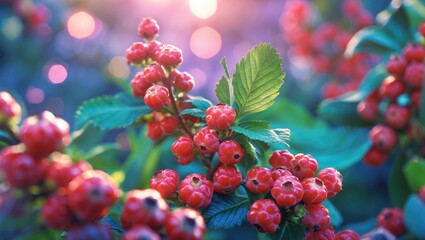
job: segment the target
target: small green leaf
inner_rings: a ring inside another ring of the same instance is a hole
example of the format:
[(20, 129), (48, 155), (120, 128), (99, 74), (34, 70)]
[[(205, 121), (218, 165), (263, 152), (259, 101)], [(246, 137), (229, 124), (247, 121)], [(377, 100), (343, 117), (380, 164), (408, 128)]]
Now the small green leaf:
[(425, 19), (425, 3), (422, 1), (411, 0), (407, 1), (402, 1), (403, 4), (405, 8), (409, 21), (411, 27), (410, 28), (411, 33), (409, 34), (413, 35), (417, 33), (417, 28), (421, 22)]
[(76, 123), (76, 128), (79, 129), (89, 122), (98, 127), (104, 130), (109, 129), (127, 127), (134, 123), (142, 116), (151, 112), (151, 109), (144, 104), (143, 100), (123, 93), (119, 93), (114, 96), (105, 96), (92, 99), (84, 102), (77, 110)]
[(205, 111), (202, 110), (197, 108), (191, 108), (189, 109), (185, 109), (182, 111), (181, 111), (179, 115), (181, 116), (184, 115), (191, 115), (196, 117), (205, 118), (206, 114), (205, 115)]
[(236, 70), (233, 76), (233, 82), (235, 102), (237, 107), (237, 119), (241, 119), (244, 117), (254, 113), (260, 112), (271, 106), (275, 98), (278, 96), (280, 87), (282, 86), (285, 75), (282, 71), (281, 66), (282, 61), (276, 50), (271, 45), (265, 44), (260, 44), (248, 53), (246, 57), (241, 59), (241, 60), (236, 66)]
[(93, 168), (102, 170), (106, 172), (111, 173), (115, 171), (121, 167), (121, 165), (119, 162), (119, 157), (120, 151), (118, 145), (114, 143), (108, 143), (100, 145), (93, 148), (88, 152), (83, 155), (86, 161), (88, 161), (93, 167)]
[(411, 192), (410, 191), (409, 186), (406, 180), (405, 173), (403, 172), (403, 168), (405, 164), (406, 160), (404, 156), (400, 151), (393, 155), (395, 156), (395, 160), (389, 175), (388, 180), (388, 190), (391, 201), (393, 205), (401, 208), (405, 203), (407, 198)]
[(341, 214), (338, 210), (332, 203), (329, 199), (328, 199), (323, 202), (322, 201), (322, 205), (328, 209), (331, 220), (330, 224), (334, 227), (340, 227), (343, 222), (343, 218)]
[(109, 215), (107, 215), (98, 222), (106, 223), (113, 231), (114, 231), (121, 234), (125, 232), (124, 231), (120, 225), (119, 225), (117, 221), (116, 221)]
[(226, 58), (222, 58), (220, 62), (225, 72), (227, 78), (229, 79), (231, 78), (229, 73), (227, 65)]
[(395, 8), (391, 3), (390, 6), (385, 10), (379, 13), (377, 17), (377, 21), (382, 25), (382, 28), (389, 32), (393, 37), (399, 43), (400, 49), (409, 41), (413, 40), (413, 35), (409, 34), (411, 33), (410, 29), (409, 20), (405, 8), (403, 4)]
[(270, 123), (265, 121), (257, 120), (248, 120), (250, 121), (241, 122), (236, 126), (231, 127), (232, 130), (238, 133), (242, 134), (246, 136), (252, 140), (258, 140), (267, 143), (275, 143), (282, 144), (286, 145), (289, 138), (290, 133), (289, 129), (270, 129)]
[(241, 225), (246, 219), (246, 215), (249, 209), (249, 202), (247, 198), (241, 197), (234, 195), (225, 195), (214, 193), (211, 203), (207, 208), (202, 211), (202, 216), (203, 214), (208, 229), (230, 229)]
[(190, 99), (184, 101), (187, 102), (192, 103), (195, 107), (199, 109), (204, 111), (206, 110), (213, 105), (208, 99), (201, 97), (197, 96), (197, 97), (192, 96)]
[(227, 78), (223, 77), (217, 82), (215, 89), (216, 96), (219, 101), (226, 104), (231, 105), (230, 94), (230, 87)]
[[(305, 234), (306, 230), (305, 231), (305, 226), (301, 224), (297, 224), (289, 222), (287, 222), (284, 232), (283, 237), (279, 239), (279, 240), (283, 239), (288, 240), (295, 240), (304, 239)], [(277, 237), (275, 240), (278, 240)]]
[(95, 127), (91, 124), (86, 124), (84, 127), (78, 130), (73, 132), (71, 136), (72, 140), (70, 144), (69, 148), (73, 148), (77, 149), (81, 151), (88, 151), (96, 146), (103, 138), (105, 134), (106, 133), (100, 130), (100, 129)]
[(410, 188), (413, 192), (418, 192), (421, 187), (425, 185), (425, 160), (412, 160), (414, 161), (409, 161), (404, 168), (404, 173), (408, 184)]
[(408, 232), (412, 234), (418, 239), (425, 239), (425, 204), (420, 200), (416, 194), (412, 194), (408, 199), (404, 207), (404, 224), (408, 230)]

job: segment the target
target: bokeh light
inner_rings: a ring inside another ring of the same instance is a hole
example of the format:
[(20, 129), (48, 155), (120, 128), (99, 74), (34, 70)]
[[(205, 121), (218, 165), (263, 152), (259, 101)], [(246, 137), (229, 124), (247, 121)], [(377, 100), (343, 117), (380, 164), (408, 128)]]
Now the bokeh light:
[(107, 69), (108, 73), (112, 75), (113, 77), (121, 79), (126, 79), (129, 77), (130, 73), (130, 69), (125, 58), (123, 57), (116, 56), (115, 58), (114, 56), (107, 66)]
[(207, 74), (202, 70), (198, 68), (193, 68), (188, 71), (194, 78), (196, 83), (195, 85), (195, 89), (201, 89), (207, 82)]
[(54, 84), (59, 84), (65, 81), (68, 75), (67, 70), (63, 65), (58, 64), (54, 64), (49, 68), (48, 75), (48, 80)]
[(27, 90), (26, 94), (26, 98), (27, 102), (33, 104), (37, 104), (41, 103), (44, 99), (44, 93), (42, 89), (34, 87), (29, 87)]
[(70, 35), (75, 38), (80, 39), (86, 38), (91, 36), (94, 33), (96, 24), (94, 19), (91, 15), (86, 12), (82, 11), (79, 11), (70, 16), (67, 23), (67, 28)]
[(203, 19), (211, 17), (216, 12), (217, 8), (217, 0), (189, 0), (189, 4), (191, 12), (197, 17)]
[(197, 56), (204, 59), (208, 59), (216, 55), (220, 51), (222, 43), (221, 36), (217, 31), (210, 27), (201, 27), (192, 34), (190, 41), (190, 47), (192, 52)]
[(10, 40), (13, 40), (17, 38), (21, 35), (23, 28), (22, 24), (18, 17), (10, 17), (2, 21), (1, 27), (1, 31), (6, 38)]

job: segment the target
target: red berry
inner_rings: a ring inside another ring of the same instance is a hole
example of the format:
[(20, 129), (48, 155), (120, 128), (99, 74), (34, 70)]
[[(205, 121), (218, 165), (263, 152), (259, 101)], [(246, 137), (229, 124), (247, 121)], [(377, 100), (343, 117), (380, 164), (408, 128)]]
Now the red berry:
[(278, 228), (278, 226), (281, 220), (281, 214), (279, 208), (273, 200), (267, 199), (261, 199), (256, 201), (252, 204), (248, 213), (247, 214), (247, 218), (251, 225), (253, 225), (259, 232), (266, 233), (264, 232), (271, 233), (275, 233)]
[(233, 123), (236, 117), (236, 113), (234, 109), (231, 107), (225, 104), (217, 104), (219, 105), (209, 107), (206, 111), (206, 122), (209, 128), (213, 129), (222, 130), (228, 129)]
[(274, 151), (269, 157), (268, 162), (272, 167), (274, 169), (278, 169), (276, 168), (287, 170), (291, 170), (291, 163), (294, 159), (294, 156), (287, 150), (276, 150), (278, 151)]
[(392, 99), (390, 100), (395, 100), (397, 97), (406, 92), (406, 88), (403, 82), (399, 79), (393, 76), (389, 76), (384, 79), (384, 80), (379, 88), (379, 92), (382, 97)]
[(294, 176), (293, 176), (291, 172), (285, 169), (276, 168), (278, 169), (273, 169), (271, 173), (272, 175), (273, 181), (275, 181), (281, 177), (285, 177), (292, 176), (296, 178), (297, 180), (298, 178)]
[(177, 158), (178, 163), (184, 165), (188, 164), (193, 160), (194, 156), (193, 142), (191, 138), (187, 136), (181, 136), (173, 143), (171, 148), (172, 152)]
[(144, 76), (143, 72), (138, 72), (135, 76), (131, 81), (132, 92), (134, 96), (139, 97), (144, 97), (148, 88), (149, 88), (154, 84), (149, 83), (146, 79), (145, 74)]
[(371, 122), (377, 118), (379, 110), (378, 112), (379, 101), (377, 99), (373, 98), (366, 98), (366, 99), (360, 102), (357, 106), (357, 112), (361, 119), (365, 120), (363, 121)]
[(171, 169), (163, 169), (165, 170), (160, 170), (156, 172), (150, 181), (150, 188), (157, 190), (161, 195), (164, 199), (167, 198), (173, 194), (177, 190), (178, 186), (179, 178), (178, 174), (175, 170)]
[(112, 240), (114, 239), (114, 235), (109, 225), (102, 223), (88, 223), (86, 224), (74, 227), (69, 230), (66, 235), (66, 240), (100, 240), (98, 239), (107, 240)]
[(206, 177), (200, 174), (193, 173), (186, 176), (184, 180), (180, 183), (179, 188), (179, 199), (188, 205), (193, 208), (204, 208), (208, 206), (211, 202), (214, 190), (214, 186), (212, 182), (206, 179)]
[(425, 37), (425, 22), (423, 22), (419, 24), (418, 30), (419, 32), (422, 36), (423, 37)]
[(305, 215), (302, 219), (302, 223), (311, 231), (318, 231), (322, 229), (326, 229), (326, 228), (330, 223), (330, 218), (328, 209), (323, 206), (324, 205), (318, 204), (309, 204), (305, 206), (305, 208), (307, 215)]
[(119, 239), (122, 240), (142, 240), (140, 239), (149, 240), (161, 240), (161, 238), (158, 234), (158, 233), (152, 230), (148, 227), (143, 225), (138, 225), (140, 226), (136, 226), (125, 232), (125, 234)]
[(122, 227), (127, 230), (135, 226), (142, 225), (147, 225), (153, 229), (158, 229), (162, 227), (165, 223), (166, 218), (169, 211), (168, 205), (165, 201), (161, 196), (159, 192), (153, 189), (146, 189), (142, 190), (133, 190), (129, 192), (127, 196), (123, 205), (123, 209), (121, 217)]
[(199, 240), (203, 239), (203, 237), (206, 231), (206, 226), (203, 218), (201, 214), (194, 209), (186, 208), (179, 208), (175, 210), (167, 217), (165, 225), (165, 234), (169, 240), (181, 240), (185, 239), (190, 240)]
[(149, 41), (151, 42), (147, 43), (147, 47), (149, 56), (149, 58), (154, 59), (156, 51), (160, 49), (164, 45), (161, 42), (157, 41), (153, 40), (155, 41)]
[(250, 192), (257, 194), (264, 194), (270, 191), (273, 186), (273, 179), (271, 174), (271, 170), (264, 167), (258, 166), (257, 166), (253, 168), (247, 173), (246, 180), (246, 186)]
[(323, 182), (323, 181), (318, 178), (307, 178), (301, 181), (304, 191), (303, 197), (303, 201), (307, 204), (318, 204), (324, 201), (327, 197), (326, 186)]
[(343, 179), (341, 173), (334, 168), (324, 168), (326, 169), (322, 169), (317, 175), (317, 179), (318, 178), (323, 181), (326, 187), (327, 192), (327, 196), (328, 198), (333, 197), (339, 192), (342, 190), (342, 181)]
[(134, 42), (133, 45), (126, 50), (126, 58), (128, 63), (134, 65), (141, 65), (147, 60), (149, 56), (149, 52), (147, 47), (144, 43), (140, 42)]
[(27, 152), (35, 156), (41, 156), (49, 154), (55, 151), (61, 150), (64, 146), (68, 145), (70, 139), (69, 132), (69, 124), (61, 118), (56, 118), (51, 112), (45, 111), (42, 114), (41, 118), (34, 116), (27, 118), (24, 122), (20, 130), (19, 136), (22, 142), (25, 144)]
[(14, 124), (17, 124), (21, 118), (22, 111), (20, 106), (12, 96), (7, 92), (0, 92), (0, 123), (4, 123), (11, 122)]
[(77, 163), (68, 162), (64, 161), (55, 161), (49, 165), (47, 171), (45, 179), (52, 182), (57, 187), (67, 187), (69, 183), (77, 176), (86, 171), (92, 169), (91, 165), (85, 161), (81, 161)]
[(327, 227), (318, 231), (310, 231), (306, 233), (304, 240), (335, 240), (336, 238), (333, 228), (330, 226)]
[(161, 128), (161, 122), (156, 120), (151, 120), (147, 125), (147, 136), (153, 141), (157, 141), (162, 138), (164, 134)]
[(396, 239), (394, 235), (389, 232), (389, 231), (382, 227), (377, 227), (377, 228), (365, 234), (360, 238), (363, 240), (369, 240), (382, 239), (386, 239), (395, 240)]
[(174, 86), (178, 91), (184, 92), (188, 92), (192, 90), (195, 85), (195, 81), (193, 77), (193, 76), (186, 72), (181, 72), (176, 69), (174, 69), (171, 74), (171, 78)]
[(414, 61), (418, 62), (422, 62), (425, 57), (425, 51), (424, 47), (418, 44), (416, 44), (410, 43), (412, 44), (408, 44), (403, 50), (403, 55), (407, 62), (414, 62)]
[(95, 221), (100, 219), (106, 215), (108, 211), (108, 208), (115, 204), (119, 196), (119, 190), (117, 185), (109, 175), (99, 170), (89, 170), (74, 178), (68, 185), (68, 194), (69, 204), (74, 213), (81, 219), (89, 221)]
[(404, 59), (404, 58), (397, 56), (393, 56), (387, 63), (386, 68), (388, 73), (389, 73), (398, 77), (402, 77), (406, 68), (406, 62)]
[(141, 22), (139, 23), (138, 28), (138, 32), (139, 36), (148, 40), (152, 40), (153, 39), (157, 36), (159, 29), (159, 27), (157, 23), (154, 19), (150, 18), (143, 18)]
[(389, 152), (380, 150), (374, 147), (372, 147), (366, 153), (363, 158), (363, 162), (367, 165), (372, 166), (380, 166), (384, 163), (388, 156), (388, 153)]
[(242, 181), (242, 176), (240, 172), (233, 166), (220, 166), (215, 172), (213, 178), (214, 186), (214, 190), (219, 193), (224, 194), (230, 194), (232, 193), (241, 185)]
[(181, 50), (176, 47), (172, 45), (163, 45), (154, 53), (154, 58), (159, 64), (164, 66), (165, 67), (172, 67), (172, 68), (176, 67), (183, 62), (182, 54)]
[(145, 104), (152, 109), (152, 110), (157, 111), (163, 108), (166, 104), (168, 100), (169, 94), (169, 92), (167, 88), (161, 85), (152, 85), (152, 86), (148, 88), (145, 94), (144, 99)]
[(142, 72), (145, 77), (145, 79), (148, 83), (152, 84), (156, 84), (159, 82), (161, 82), (166, 78), (164, 69), (163, 68), (161, 65), (154, 63), (149, 65), (148, 65)]
[(370, 12), (363, 10), (363, 12), (362, 10), (356, 19), (355, 18), (356, 22), (356, 27), (359, 29), (365, 28), (366, 27), (372, 25), (374, 21), (374, 17), (373, 16)]
[(244, 157), (245, 151), (243, 147), (239, 145), (238, 141), (232, 140), (222, 142), (219, 146), (218, 151), (218, 157), (219, 161), (223, 163), (223, 164), (232, 165), (239, 163), (242, 158)]
[(390, 105), (389, 105), (385, 112), (384, 117), (387, 124), (391, 127), (396, 129), (400, 129), (405, 127), (409, 121), (410, 119), (410, 112), (409, 108), (397, 105), (398, 104), (392, 104)]
[(303, 186), (297, 178), (293, 176), (287, 177), (282, 177), (276, 180), (275, 181), (273, 186), (271, 190), (271, 194), (276, 201), (279, 206), (284, 207), (289, 207), (293, 206), (297, 204), (302, 200), (303, 194)]
[(313, 177), (314, 173), (317, 171), (318, 165), (317, 161), (309, 154), (303, 155), (305, 154), (296, 154), (293, 161), (291, 161), (291, 171), (293, 175), (299, 178), (299, 180), (302, 180), (306, 178)]
[(421, 187), (418, 193), (418, 197), (425, 205), (425, 185)]
[(351, 17), (355, 17), (359, 16), (361, 9), (362, 11), (362, 6), (360, 2), (357, 0), (345, 0), (343, 3), (342, 8), (343, 12), (348, 16)]
[(11, 187), (20, 188), (27, 188), (33, 185), (40, 183), (44, 177), (48, 164), (46, 159), (38, 159), (26, 153), (22, 153), (17, 147), (8, 147), (3, 149), (0, 156), (0, 169), (3, 174), (4, 179)]
[(179, 122), (177, 118), (173, 116), (165, 116), (160, 122), (160, 126), (163, 133), (167, 135), (172, 134), (175, 130), (176, 128), (179, 124)]
[(378, 216), (377, 221), (377, 225), (386, 229), (393, 234), (393, 235), (398, 236), (402, 235), (406, 230), (403, 220), (403, 210), (399, 208), (385, 208)]
[(413, 90), (411, 94), (410, 95), (411, 103), (412, 107), (417, 108), (419, 108), (421, 105), (421, 99), (422, 91), (420, 90)]
[(41, 211), (42, 216), (46, 224), (50, 227), (54, 229), (61, 230), (67, 230), (71, 228), (77, 222), (69, 206), (67, 195), (65, 194), (54, 193), (47, 198), (43, 204)]
[(378, 124), (373, 127), (369, 132), (369, 138), (371, 141), (373, 146), (379, 150), (387, 152), (393, 149), (397, 143), (397, 135), (395, 131), (390, 127), (386, 126), (387, 125)]
[(212, 154), (218, 151), (219, 147), (220, 144), (218, 135), (211, 129), (210, 129), (206, 127), (201, 129), (194, 135), (193, 140), (195, 146), (199, 149), (201, 153), (206, 154)]
[(416, 63), (410, 63), (407, 67), (404, 76), (404, 80), (410, 87), (415, 88), (421, 88), (422, 86), (423, 79), (424, 75), (424, 69), (425, 67), (423, 63), (418, 63), (414, 62)]
[(358, 233), (352, 230), (346, 229), (347, 230), (343, 230), (337, 233), (337, 240), (360, 240), (360, 237)]

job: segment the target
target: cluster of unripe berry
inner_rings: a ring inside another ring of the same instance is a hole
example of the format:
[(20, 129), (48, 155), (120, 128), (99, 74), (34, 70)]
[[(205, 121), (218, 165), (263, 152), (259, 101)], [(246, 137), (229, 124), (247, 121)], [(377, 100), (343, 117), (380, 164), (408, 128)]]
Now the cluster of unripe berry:
[[(389, 152), (397, 145), (399, 136), (407, 133), (412, 141), (423, 141), (423, 136), (418, 125), (417, 121), (419, 109), (421, 102), (422, 86), (425, 66), (423, 62), (425, 58), (425, 48), (422, 44), (410, 43), (403, 50), (401, 55), (395, 55), (391, 57), (386, 66), (389, 76), (385, 78), (379, 87), (375, 90), (364, 100), (358, 104), (357, 109), (358, 114), (363, 120), (377, 124), (370, 130), (369, 137), (372, 143), (372, 148), (368, 151), (364, 157), (364, 162), (369, 165), (374, 166), (379, 166), (383, 164), (387, 158)], [(425, 37), (425, 23), (421, 23), (420, 33)]]
[(371, 60), (369, 56), (365, 54), (357, 54), (347, 59), (343, 54), (349, 41), (356, 31), (373, 23), (373, 18), (371, 14), (362, 7), (360, 0), (344, 0), (342, 7), (342, 11), (344, 15), (337, 21), (331, 21), (322, 23), (318, 26), (313, 24), (318, 22), (317, 19), (318, 13), (315, 12), (311, 2), (306, 0), (297, 0), (295, 1), (287, 1), (283, 12), (281, 16), (281, 23), (284, 39), (288, 42), (290, 57), (296, 59), (302, 59), (312, 66), (313, 71), (326, 75), (329, 80), (322, 89), (322, 96), (325, 98), (333, 98), (345, 93), (356, 89), (365, 75), (371, 67)]

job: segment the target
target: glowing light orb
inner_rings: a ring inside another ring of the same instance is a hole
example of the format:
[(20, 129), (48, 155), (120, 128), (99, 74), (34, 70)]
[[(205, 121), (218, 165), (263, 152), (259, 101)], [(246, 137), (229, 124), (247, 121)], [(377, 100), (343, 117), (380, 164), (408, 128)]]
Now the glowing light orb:
[(48, 72), (48, 80), (54, 84), (59, 84), (65, 81), (68, 75), (67, 70), (64, 66), (59, 64), (56, 64), (51, 66)]
[(125, 58), (116, 56), (117, 57), (113, 57), (109, 64), (107, 66), (107, 70), (113, 77), (121, 79), (126, 79), (129, 77), (130, 73), (130, 69)]
[(44, 93), (42, 89), (33, 87), (29, 87), (26, 94), (26, 99), (28, 103), (35, 104), (41, 103), (44, 99)]
[(189, 0), (189, 6), (191, 11), (196, 17), (204, 19), (214, 15), (217, 9), (217, 0)]
[(202, 27), (195, 31), (192, 35), (190, 41), (190, 47), (192, 52), (197, 56), (204, 59), (208, 59), (216, 55), (220, 51), (222, 43), (221, 36), (217, 31), (210, 27)]
[(67, 23), (67, 28), (70, 35), (75, 38), (80, 39), (86, 38), (91, 36), (94, 33), (96, 24), (94, 19), (91, 15), (86, 12), (82, 11), (79, 11), (70, 16)]

